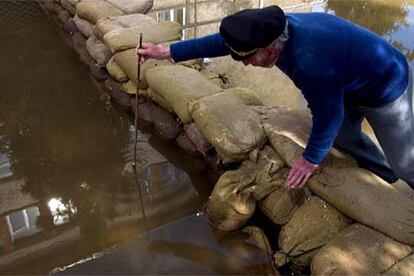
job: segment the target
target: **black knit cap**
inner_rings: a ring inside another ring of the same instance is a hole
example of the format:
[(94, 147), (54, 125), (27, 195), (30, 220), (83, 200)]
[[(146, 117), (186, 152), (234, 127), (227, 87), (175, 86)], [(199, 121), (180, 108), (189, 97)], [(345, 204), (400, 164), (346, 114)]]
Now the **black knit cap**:
[(286, 23), (286, 19), (283, 10), (277, 6), (270, 6), (262, 9), (247, 9), (226, 17), (222, 21), (220, 27), (220, 33), (226, 43), (230, 48), (233, 59), (240, 61), (248, 58), (254, 55), (259, 48), (264, 48), (271, 44), (273, 41), (283, 33)]

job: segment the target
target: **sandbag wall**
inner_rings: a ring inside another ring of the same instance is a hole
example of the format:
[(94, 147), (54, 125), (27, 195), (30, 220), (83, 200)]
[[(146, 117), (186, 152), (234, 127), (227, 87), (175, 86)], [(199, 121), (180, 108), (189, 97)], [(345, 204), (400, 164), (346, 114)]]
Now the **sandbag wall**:
[[(310, 131), (311, 119), (299, 112), (277, 107), (265, 107), (255, 91), (239, 87), (232, 87), (225, 78), (202, 67), (197, 60), (174, 65), (171, 61), (147, 61), (141, 68), (141, 79), (137, 80), (137, 59), (133, 50), (138, 43), (139, 33), (144, 33), (144, 41), (167, 44), (181, 39), (181, 26), (173, 22), (158, 23), (144, 13), (148, 11), (152, 1), (123, 0), (62, 0), (45, 2), (45, 6), (59, 17), (66, 32), (70, 34), (73, 46), (96, 79), (104, 82), (115, 102), (137, 113), (139, 118), (153, 125), (155, 131), (166, 139), (173, 141), (187, 152), (200, 156), (210, 163), (237, 164), (237, 169), (224, 172), (215, 186), (208, 204), (208, 211), (211, 221), (221, 230), (230, 231), (242, 229), (258, 207), (275, 224), (281, 226), (281, 231), (273, 234), (278, 236), (278, 244), (273, 244), (275, 266), (280, 267), (288, 264), (300, 271), (310, 269), (313, 274), (380, 274), (385, 272), (412, 271), (412, 247), (414, 243), (414, 201), (410, 199), (371, 173), (359, 168), (351, 158), (335, 150), (331, 151), (320, 172), (311, 178), (306, 189), (290, 190), (286, 188), (285, 181), (291, 162), (302, 154)], [(138, 110), (133, 101), (139, 85)]]

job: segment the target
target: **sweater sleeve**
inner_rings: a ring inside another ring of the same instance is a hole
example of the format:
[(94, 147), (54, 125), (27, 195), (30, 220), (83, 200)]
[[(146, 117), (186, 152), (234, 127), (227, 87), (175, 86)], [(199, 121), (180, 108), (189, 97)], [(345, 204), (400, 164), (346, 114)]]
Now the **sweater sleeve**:
[(224, 56), (230, 54), (230, 50), (219, 33), (215, 33), (217, 34), (210, 35), (196, 39), (193, 39), (175, 43), (170, 45), (171, 56), (175, 62), (178, 62), (193, 59), (207, 57), (213, 57)]
[(336, 78), (330, 77), (322, 77), (318, 78), (307, 79), (306, 89), (302, 91), (308, 103), (312, 113), (312, 119), (313, 123), (311, 133), (304, 152), (303, 157), (310, 162), (316, 164), (320, 164), (324, 159), (333, 145), (341, 127), (344, 119), (344, 105), (342, 84)]

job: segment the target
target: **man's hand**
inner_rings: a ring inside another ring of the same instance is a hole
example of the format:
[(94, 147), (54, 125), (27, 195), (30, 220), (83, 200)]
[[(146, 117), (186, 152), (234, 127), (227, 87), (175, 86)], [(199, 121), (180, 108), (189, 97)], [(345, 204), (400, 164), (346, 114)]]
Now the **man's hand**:
[(151, 58), (159, 60), (166, 59), (170, 59), (171, 55), (169, 47), (164, 47), (150, 43), (143, 43), (141, 49), (139, 49), (139, 44), (136, 48), (136, 52), (135, 50), (137, 56), (140, 55), (141, 57), (141, 64), (145, 62), (146, 60)]
[(308, 161), (301, 156), (301, 157), (293, 161), (287, 180), (287, 184), (289, 188), (300, 188), (304, 186), (307, 182), (310, 177), (313, 173), (319, 166), (318, 164), (314, 164)]

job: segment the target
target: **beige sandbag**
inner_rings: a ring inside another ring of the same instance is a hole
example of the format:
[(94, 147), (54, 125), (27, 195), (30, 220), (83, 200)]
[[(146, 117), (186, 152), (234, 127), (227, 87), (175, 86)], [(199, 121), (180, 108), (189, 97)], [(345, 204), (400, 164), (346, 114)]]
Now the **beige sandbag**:
[(77, 6), (75, 5), (81, 1), (82, 0), (67, 0), (67, 2), (74, 6)]
[(107, 64), (106, 63), (106, 68), (113, 79), (114, 79), (119, 82), (124, 82), (128, 80), (128, 78), (126, 75), (116, 62), (115, 63), (114, 57), (111, 57)]
[(163, 42), (172, 41), (180, 39), (182, 34), (182, 27), (179, 23), (168, 21), (159, 23), (153, 24), (146, 23), (140, 26), (136, 27), (117, 29), (105, 34), (103, 37), (103, 41), (110, 47), (113, 52), (117, 52), (137, 47), (140, 37), (140, 33), (143, 33), (143, 42), (149, 42), (157, 44)]
[(252, 216), (255, 210), (255, 201), (260, 200), (270, 193), (276, 188), (278, 184), (272, 181), (272, 177), (277, 178), (278, 173), (282, 173), (281, 168), (282, 163), (271, 148), (267, 147), (261, 151), (256, 162), (250, 160), (243, 162), (242, 166), (237, 170), (225, 172), (219, 179), (213, 190), (208, 203), (207, 213), (212, 224), (219, 229), (228, 231), (237, 229), (244, 225), (248, 219)]
[(156, 93), (150, 88), (148, 88), (147, 91), (147, 96), (153, 101), (158, 104), (164, 109), (167, 111), (172, 113), (173, 112), (173, 108), (169, 105), (163, 97)]
[(389, 276), (395, 275), (408, 276), (413, 276), (414, 274), (414, 254), (407, 257), (406, 257), (393, 266), (388, 270), (383, 274)]
[(110, 50), (103, 42), (96, 38), (96, 37), (93, 36), (88, 39), (86, 43), (86, 47), (89, 53), (100, 67), (105, 67), (108, 62), (111, 58), (112, 54)]
[(76, 13), (76, 8), (74, 4), (73, 4), (68, 0), (60, 0), (60, 2), (63, 8), (69, 12), (70, 14), (74, 16)]
[(246, 105), (261, 105), (258, 95), (254, 91), (244, 88), (232, 88), (211, 96), (202, 98), (189, 104), (189, 109), (192, 117), (197, 125), (201, 130), (206, 138), (213, 146), (216, 150), (224, 163), (245, 160), (253, 149), (261, 147), (264, 143), (266, 138), (260, 122), (260, 116)]
[(75, 23), (80, 32), (87, 37), (89, 37), (93, 36), (93, 24), (86, 20), (82, 19), (77, 15), (75, 15), (73, 19), (73, 20)]
[[(288, 257), (287, 262), (290, 256), (298, 256), (321, 247), (337, 235), (342, 230), (346, 228), (351, 222), (350, 220), (321, 199), (317, 197), (313, 196), (307, 199), (303, 205), (299, 207), (290, 220), (283, 226), (278, 238), (278, 242), (280, 249), (279, 254), (284, 254)], [(283, 261), (282, 263), (276, 263), (277, 267), (284, 265)]]
[(100, 19), (110, 16), (117, 16), (124, 15), (124, 12), (107, 2), (103, 0), (83, 0), (76, 5), (76, 9), (77, 13), (81, 18), (89, 21), (94, 24)]
[[(192, 121), (188, 108), (189, 103), (200, 98), (217, 93), (222, 89), (204, 78), (202, 74), (195, 70), (179, 65), (165, 65), (149, 69), (145, 74), (146, 81), (153, 91), (163, 97), (169, 105), (173, 107), (174, 111), (184, 123), (188, 123)], [(114, 57), (117, 61), (117, 56)]]
[(137, 90), (137, 88), (134, 83), (130, 80), (127, 81), (122, 84), (120, 89), (124, 92), (131, 95), (135, 95)]
[(127, 14), (135, 14), (139, 13), (144, 14), (148, 12), (151, 8), (153, 4), (153, 0), (105, 0), (109, 3), (113, 5), (122, 11)]
[(105, 34), (118, 29), (124, 28), (137, 27), (148, 23), (152, 24), (156, 24), (156, 20), (151, 17), (147, 15), (141, 14), (128, 14), (130, 15), (116, 16), (103, 18), (98, 21), (94, 27), (94, 33), (98, 38), (102, 40)]
[(412, 250), (409, 246), (398, 242), (370, 228), (360, 224), (353, 224), (343, 231), (334, 239), (324, 246), (314, 257), (311, 266), (312, 274), (319, 275), (378, 275), (388, 269), (399, 260), (410, 254)]

